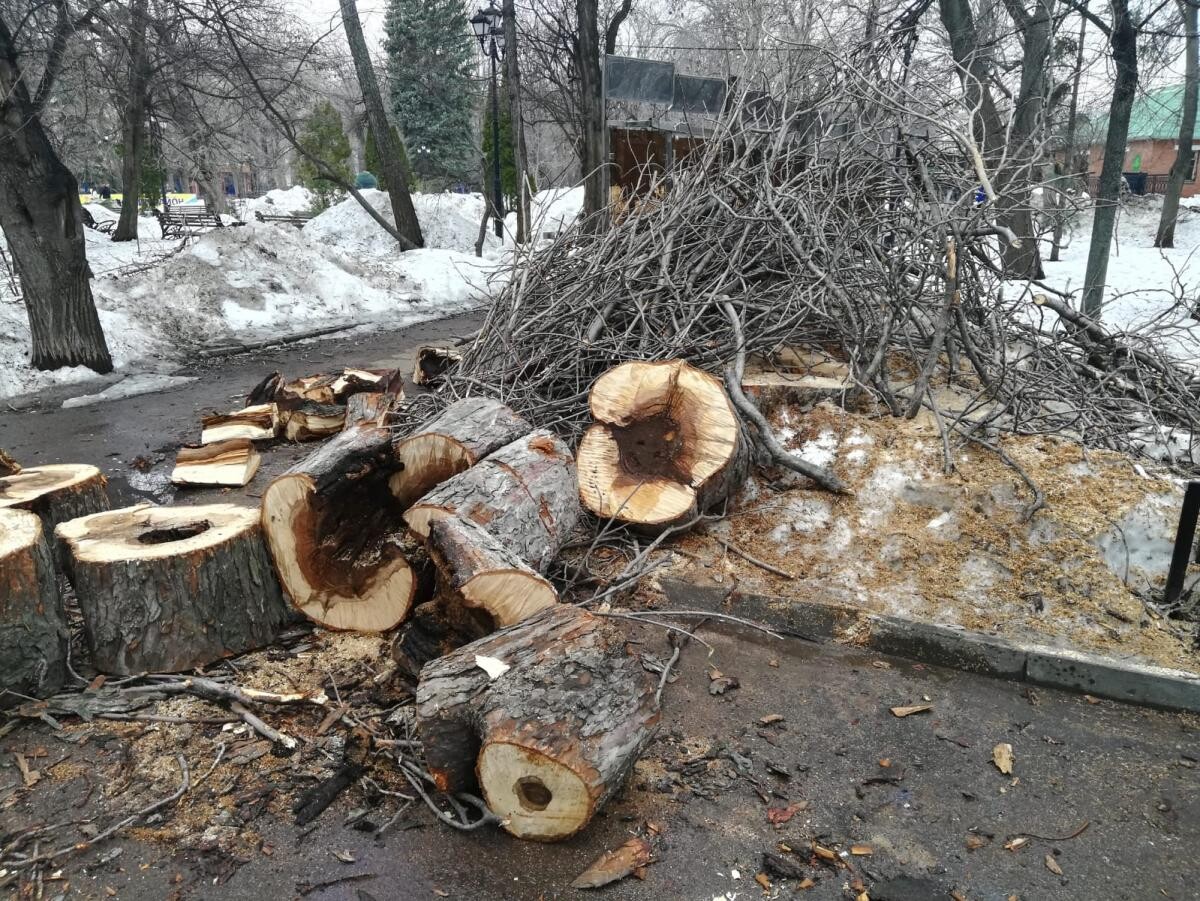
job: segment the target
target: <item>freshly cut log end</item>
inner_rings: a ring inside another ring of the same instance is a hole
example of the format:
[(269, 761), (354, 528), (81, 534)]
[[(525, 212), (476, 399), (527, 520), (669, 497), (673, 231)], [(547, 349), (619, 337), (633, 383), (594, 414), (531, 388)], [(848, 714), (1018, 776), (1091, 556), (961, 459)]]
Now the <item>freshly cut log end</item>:
[(65, 678), (69, 636), (64, 608), (58, 590), (52, 555), (39, 517), (32, 512), (10, 509), (0, 511), (0, 708), (19, 702), (21, 695), (44, 697), (59, 689)]
[(71, 555), (70, 574), (83, 615), (85, 632), (97, 669), (114, 674), (181, 671), (270, 644), (289, 615), (263, 542), (258, 510), (233, 505), (216, 504), (190, 507), (161, 507), (142, 505), (90, 515), (61, 524), (56, 533)]
[(452, 349), (433, 346), (423, 346), (418, 349), (412, 379), (413, 383), (419, 386), (428, 386), (436, 384), (448, 371), (461, 362), (462, 358), (460, 353)]
[(292, 408), (281, 411), (281, 415), (284, 421), (284, 437), (290, 442), (302, 442), (322, 440), (335, 434), (343, 429), (346, 416), (344, 406), (303, 401)]
[(405, 512), (405, 520), (417, 536), (428, 538), (432, 522), (454, 516), (481, 526), (516, 558), (534, 571), (545, 571), (578, 521), (579, 510), (574, 459), (566, 445), (546, 429), (527, 434), (491, 454), (478, 464), (435, 487)]
[[(505, 828), (517, 837), (545, 841), (562, 840), (578, 832), (621, 787), (641, 752), (651, 739), (660, 715), (654, 702), (654, 682), (626, 648), (626, 635), (614, 622), (571, 606), (557, 605), (425, 665), (416, 694), (418, 731), (434, 782), (444, 791), (481, 791), (490, 808), (505, 821)], [(510, 667), (493, 680), (476, 662), (476, 656), (496, 658)]]
[(389, 487), (401, 506), (407, 508), (440, 483), (472, 466), (489, 454), (531, 430), (532, 426), (503, 403), (487, 397), (474, 397), (457, 401), (412, 434), (395, 441), (395, 456), (400, 467), (391, 480)]
[(745, 479), (749, 465), (749, 448), (732, 405), (719, 379), (680, 361), (625, 363), (604, 374), (593, 385), (588, 403), (596, 423), (587, 430), (578, 449), (578, 491), (583, 505), (597, 516), (651, 528), (665, 528), (685, 521), (723, 499)]
[(54, 544), (55, 529), (61, 523), (82, 516), (110, 509), (105, 478), (96, 467), (84, 464), (54, 464), (23, 469), (18, 473), (0, 478), (0, 508), (17, 508), (31, 511), (41, 518), (45, 535), (55, 553), (56, 561), (64, 572), (67, 560)]
[(406, 556), (417, 556), (417, 548), (405, 539), (401, 509), (386, 484), (394, 469), (390, 433), (384, 428), (360, 426), (342, 433), (271, 483), (263, 497), (262, 516), (267, 542), (282, 583), (294, 606), (309, 618), (330, 629), (383, 631), (394, 627), (405, 618), (417, 597), (419, 581)]
[(261, 458), (250, 439), (242, 438), (196, 447), (185, 447), (180, 449), (171, 476), (172, 483), (183, 486), (245, 486), (257, 472)]
[(205, 445), (238, 439), (247, 439), (257, 441), (269, 441), (276, 437), (279, 426), (279, 411), (275, 403), (266, 403), (246, 407), (229, 413), (208, 415), (202, 418), (201, 445)]

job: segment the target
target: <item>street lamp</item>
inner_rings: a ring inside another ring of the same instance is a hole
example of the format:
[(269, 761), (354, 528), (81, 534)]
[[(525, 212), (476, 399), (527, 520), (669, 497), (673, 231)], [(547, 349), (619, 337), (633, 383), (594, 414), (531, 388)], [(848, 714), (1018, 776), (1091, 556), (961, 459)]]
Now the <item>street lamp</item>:
[(497, 63), (504, 53), (504, 38), (502, 26), (502, 12), (490, 4), (486, 9), (482, 9), (469, 21), (482, 51), (491, 61), (491, 108), (493, 148), (493, 209), (495, 233), (497, 237), (503, 238), (503, 223), (504, 217), (500, 157), (500, 137), (497, 76)]

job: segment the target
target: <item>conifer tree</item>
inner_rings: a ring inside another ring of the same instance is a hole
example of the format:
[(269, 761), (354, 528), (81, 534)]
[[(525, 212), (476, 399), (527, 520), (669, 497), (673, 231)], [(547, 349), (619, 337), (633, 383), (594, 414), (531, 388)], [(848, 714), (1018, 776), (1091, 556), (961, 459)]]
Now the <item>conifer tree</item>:
[[(332, 170), (349, 182), (353, 177), (349, 165), (351, 149), (338, 112), (329, 101), (323, 100), (315, 108), (306, 121), (298, 141), (307, 151), (325, 161)], [(341, 191), (334, 183), (319, 176), (313, 162), (302, 157), (296, 167), (301, 183), (317, 195), (317, 209), (326, 209), (336, 198)]]

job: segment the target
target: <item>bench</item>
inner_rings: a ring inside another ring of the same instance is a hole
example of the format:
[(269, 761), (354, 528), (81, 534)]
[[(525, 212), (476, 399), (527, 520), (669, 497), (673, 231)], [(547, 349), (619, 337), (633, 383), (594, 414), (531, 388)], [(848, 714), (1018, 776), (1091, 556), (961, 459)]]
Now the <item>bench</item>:
[(297, 228), (301, 228), (314, 217), (309, 214), (265, 214), (260, 211), (255, 211), (255, 216), (257, 221), (267, 223), (274, 222), (290, 224)]
[(82, 207), (81, 212), (83, 224), (88, 228), (99, 232), (103, 234), (111, 234), (115, 228), (118, 220), (114, 219), (96, 220), (92, 214), (86, 207)]
[[(165, 211), (155, 210), (155, 215), (159, 222), (163, 238), (195, 236), (213, 228), (223, 228), (224, 224), (219, 216), (209, 212), (203, 207), (190, 207), (168, 206)], [(232, 225), (241, 225), (245, 223), (236, 222)]]

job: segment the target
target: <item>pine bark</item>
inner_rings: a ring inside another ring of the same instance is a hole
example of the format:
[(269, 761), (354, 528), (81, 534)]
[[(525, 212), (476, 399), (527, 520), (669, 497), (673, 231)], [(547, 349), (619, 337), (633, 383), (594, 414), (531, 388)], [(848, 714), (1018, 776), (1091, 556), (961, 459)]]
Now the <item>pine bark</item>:
[(130, 56), (125, 103), (122, 113), (122, 181), (123, 201), (118, 223), (112, 237), (113, 241), (137, 240), (146, 111), (146, 98), (148, 74), (146, 41), (148, 0), (134, 0), (131, 7)]
[[(416, 693), (418, 731), (431, 774), (440, 790), (452, 792), (481, 790), (489, 807), (505, 821), (505, 828), (517, 837), (545, 841), (561, 840), (578, 832), (620, 790), (638, 757), (653, 736), (659, 718), (653, 681), (627, 649), (625, 634), (614, 622), (570, 606), (556, 606), (426, 665)], [(477, 656), (496, 658), (510, 668), (493, 680), (476, 662)]]
[(1182, 102), (1182, 114), (1176, 157), (1171, 168), (1155, 242), (1155, 247), (1174, 248), (1174, 234), (1184, 182), (1192, 172), (1193, 164), (1197, 103), (1200, 96), (1200, 34), (1198, 30), (1198, 11), (1196, 3), (1191, 0), (1180, 0), (1179, 5), (1186, 32), (1184, 88)]
[(0, 709), (22, 700), (5, 692), (44, 697), (57, 691), (65, 681), (69, 636), (65, 612), (58, 590), (50, 546), (39, 518), (25, 510), (0, 510)]
[(57, 526), (74, 519), (110, 509), (106, 479), (96, 467), (83, 464), (53, 464), (48, 466), (24, 468), (20, 473), (0, 478), (0, 508), (24, 509), (34, 513), (41, 519), (46, 538), (52, 547), (57, 565), (65, 572), (68, 561), (65, 548), (57, 545), (54, 538)]

